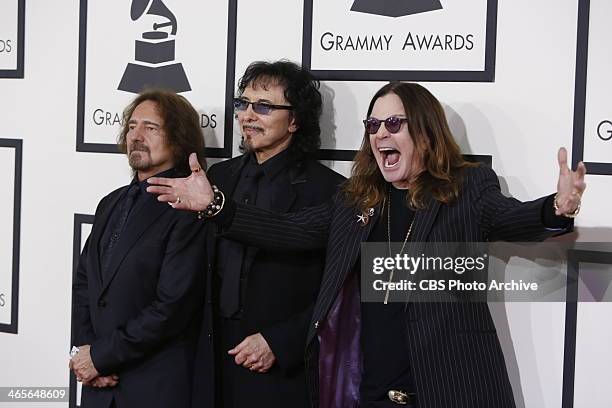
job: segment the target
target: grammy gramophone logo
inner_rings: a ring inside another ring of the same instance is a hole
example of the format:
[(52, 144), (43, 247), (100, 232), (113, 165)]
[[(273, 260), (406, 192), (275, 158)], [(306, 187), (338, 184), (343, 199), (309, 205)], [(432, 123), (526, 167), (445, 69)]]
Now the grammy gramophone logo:
[(439, 0), (355, 0), (351, 8), (351, 11), (361, 12), (371, 14), (392, 17), (400, 17), (415, 14), (442, 9), (442, 6)]
[[(177, 31), (177, 20), (175, 16), (161, 0), (132, 0), (131, 11), (131, 18), (133, 22), (145, 15), (151, 15), (163, 17), (166, 21), (153, 23), (152, 31), (143, 32), (141, 39), (135, 41), (135, 62), (127, 65), (119, 85), (117, 89), (133, 93), (138, 93), (146, 87), (155, 87), (171, 89), (178, 93), (192, 90), (181, 63), (175, 61), (175, 38)], [(170, 28), (169, 32), (164, 29)]]

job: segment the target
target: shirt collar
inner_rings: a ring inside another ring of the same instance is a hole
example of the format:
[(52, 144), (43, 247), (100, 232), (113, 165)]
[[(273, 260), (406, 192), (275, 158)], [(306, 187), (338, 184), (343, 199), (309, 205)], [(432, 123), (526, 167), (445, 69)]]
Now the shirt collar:
[[(137, 174), (135, 174), (130, 184), (130, 188), (133, 185), (138, 185), (141, 193), (146, 193), (146, 189), (149, 185), (148, 178), (142, 181), (138, 180)], [(156, 174), (151, 177), (156, 177), (173, 178), (177, 177), (176, 171), (174, 167), (170, 169), (166, 170)]]
[(249, 161), (249, 165), (259, 166), (262, 170), (265, 176), (268, 180), (272, 180), (278, 176), (289, 164), (290, 160), (290, 157), (288, 149), (286, 149), (281, 152), (270, 158), (263, 163), (262, 164), (258, 164), (254, 153), (251, 153)]

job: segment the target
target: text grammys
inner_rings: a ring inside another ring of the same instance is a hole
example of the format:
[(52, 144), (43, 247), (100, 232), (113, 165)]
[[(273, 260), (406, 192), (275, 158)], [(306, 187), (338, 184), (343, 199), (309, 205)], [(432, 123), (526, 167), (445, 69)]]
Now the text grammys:
[[(92, 118), (95, 125), (102, 126), (113, 126), (117, 125), (122, 126), (122, 121), (120, 113), (106, 111), (99, 108), (94, 110)], [(208, 114), (200, 114), (200, 125), (203, 129), (209, 127), (214, 129), (217, 125), (217, 118), (216, 114), (206, 115)]]
[[(471, 51), (474, 47), (474, 34), (415, 34), (408, 32), (404, 39), (401, 51), (457, 51), (462, 50)], [(331, 32), (325, 32), (320, 39), (320, 45), (323, 50), (328, 51), (390, 51), (393, 38), (393, 34), (369, 35), (358, 35), (356, 36), (335, 34)]]

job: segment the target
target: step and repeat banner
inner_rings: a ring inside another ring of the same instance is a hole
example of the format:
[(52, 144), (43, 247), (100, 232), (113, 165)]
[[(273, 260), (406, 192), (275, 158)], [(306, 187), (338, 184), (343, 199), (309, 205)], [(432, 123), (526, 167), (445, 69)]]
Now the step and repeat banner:
[(231, 154), (233, 115), (231, 108), (234, 80), (236, 1), (225, 2), (135, 1), (116, 0), (103, 2), (80, 0), (77, 151), (115, 153), (117, 128), (121, 124), (123, 108), (145, 87), (169, 88), (187, 97), (199, 113), (209, 157), (230, 158)]
[[(169, 0), (81, 0), (70, 5), (8, 0), (0, 2), (0, 138), (0, 164), (0, 333), (0, 357), (8, 352), (15, 375), (0, 374), (0, 386), (26, 381), (33, 370), (46, 370), (45, 356), (62, 354), (32, 386), (69, 386), (69, 407), (79, 407), (81, 386), (67, 370), (67, 352), (71, 346), (69, 313), (46, 320), (52, 323), (34, 327), (40, 312), (31, 302), (62, 304), (68, 311), (72, 277), (83, 245), (90, 234), (96, 202), (113, 189), (129, 182), (129, 170), (116, 145), (124, 108), (144, 86), (170, 88), (186, 97), (198, 111), (210, 162), (238, 156), (240, 137), (233, 114), (232, 99), (243, 70), (251, 61), (286, 58), (303, 64), (320, 82), (324, 101), (322, 147), (317, 158), (346, 176), (363, 138), (362, 122), (372, 95), (388, 80), (416, 81), (427, 87), (442, 103), (455, 138), (468, 159), (485, 162), (498, 172), (503, 192), (524, 200), (555, 191), (557, 147), (570, 146), (573, 164), (585, 160), (589, 174), (587, 195), (598, 209), (608, 200), (612, 167), (612, 111), (608, 96), (611, 92), (612, 38), (608, 31), (612, 5), (608, 0), (573, 0), (562, 4), (549, 0), (534, 4), (528, 1), (468, 0), (265, 0), (191, 1)], [(567, 270), (581, 284), (568, 297), (568, 302), (556, 305), (496, 304), (492, 308), (518, 407), (609, 407), (612, 399), (608, 394), (594, 395), (589, 386), (604, 388), (612, 358), (609, 348), (612, 332), (605, 320), (612, 309), (596, 300), (606, 298), (612, 264), (609, 252), (575, 252)], [(52, 300), (32, 294), (32, 282), (42, 273), (53, 273)], [(41, 345), (32, 363), (17, 364), (14, 356), (31, 351), (28, 345), (44, 334), (56, 347)], [(63, 229), (48, 231), (38, 218), (41, 207), (67, 222)], [(32, 120), (32, 104), (42, 100), (37, 107), (61, 105), (61, 121), (41, 115)], [(57, 191), (42, 197), (38, 194), (39, 173), (27, 173), (28, 168), (45, 169), (45, 183), (58, 183)], [(54, 51), (61, 54), (61, 79), (48, 72), (49, 44), (56, 44)], [(612, 242), (612, 222), (605, 221), (595, 229)], [(54, 81), (62, 82), (62, 95), (46, 93)], [(591, 293), (594, 303), (579, 303), (581, 291)], [(42, 254), (27, 253), (35, 241)], [(586, 217), (600, 219), (585, 206)], [(50, 264), (45, 258), (62, 259)], [(18, 317), (30, 309), (27, 319)]]
[(609, 43), (610, 39), (609, 26), (610, 4), (605, 0), (581, 1), (579, 12), (578, 30), (576, 90), (574, 142), (574, 163), (583, 160), (591, 174), (612, 175), (612, 109), (610, 104), (603, 103), (612, 93), (612, 79), (610, 75), (610, 70), (612, 58), (612, 48)]
[(319, 78), (333, 80), (379, 80), (464, 81), (494, 81), (497, 7), (497, 0), (472, 0), (459, 2), (421, 1), (342, 0), (338, 1), (304, 0), (304, 31), (302, 63), (313, 71)]

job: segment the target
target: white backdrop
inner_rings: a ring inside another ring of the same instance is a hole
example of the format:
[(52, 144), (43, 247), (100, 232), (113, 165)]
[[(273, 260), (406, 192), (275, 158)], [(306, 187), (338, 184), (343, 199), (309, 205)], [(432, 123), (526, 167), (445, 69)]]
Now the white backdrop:
[[(68, 386), (67, 354), (70, 346), (70, 312), (75, 214), (93, 214), (98, 201), (111, 190), (130, 182), (130, 171), (122, 154), (76, 151), (79, 83), (79, 2), (62, 0), (48, 2), (29, 0), (26, 5), (24, 79), (0, 78), (0, 138), (23, 140), (18, 317), (18, 334), (0, 333), (0, 386)], [(598, 124), (612, 118), (609, 99), (611, 55), (608, 17), (612, 12), (612, 3), (606, 0), (591, 0), (585, 99), (575, 106), (577, 60), (587, 43), (577, 41), (579, 0), (502, 0), (498, 1), (494, 81), (482, 82), (423, 82), (443, 103), (454, 133), (464, 153), (491, 155), (504, 190), (522, 200), (554, 192), (557, 173), (556, 154), (558, 146), (575, 147), (575, 107), (584, 112), (584, 126), (577, 131), (586, 161), (602, 164), (600, 173), (610, 172), (612, 142), (597, 135)], [(218, 6), (226, 2), (164, 0), (165, 4), (176, 13), (179, 24), (177, 55), (193, 83), (203, 85), (197, 90), (183, 94), (204, 112), (214, 112), (223, 119), (225, 108), (222, 91), (227, 83), (223, 67), (235, 50), (235, 80), (252, 60), (285, 58), (300, 62), (302, 57), (304, 2), (299, 0), (238, 0), (236, 20), (236, 48), (228, 51), (228, 11)], [(492, 304), (519, 407), (561, 408), (565, 336), (565, 303), (537, 304)], [(612, 396), (606, 391), (612, 340), (609, 304), (580, 304), (577, 312), (575, 407), (612, 407)], [(355, 150), (363, 133), (361, 122), (371, 96), (384, 82), (326, 80), (321, 83), (325, 102), (323, 121), (325, 149)], [(107, 10), (89, 16), (90, 52), (98, 46), (102, 55), (89, 55), (100, 64), (109, 63), (119, 74), (134, 55), (104, 58), (104, 49), (130, 49), (136, 35), (129, 14), (129, 2), (90, 0), (90, 10)], [(612, 212), (609, 205), (612, 176), (587, 175), (588, 187), (577, 223), (579, 240), (612, 241)], [(12, 190), (4, 190), (13, 183), (12, 156), (0, 147), (1, 172), (0, 230), (0, 285), (9, 285), (10, 243), (13, 207)], [(418, 15), (393, 18), (361, 14), (355, 18), (365, 25), (340, 27), (340, 20), (325, 23), (345, 32), (362, 30), (369, 22), (404, 21), (408, 31), (421, 16), (435, 22), (435, 14), (453, 9), (457, 2), (441, 0), (444, 9)], [(212, 147), (223, 147), (225, 122), (219, 119), (219, 126), (207, 139)], [(84, 141), (114, 140), (118, 128), (107, 127)], [(347, 62), (317, 55), (317, 69), (329, 69)], [(326, 161), (333, 169), (348, 175), (351, 163)], [(238, 154), (239, 135), (232, 129), (233, 156)], [(0, 15), (16, 6), (0, 2)], [(116, 73), (98, 65), (96, 75)], [(104, 42), (104, 29), (118, 46)], [(12, 28), (0, 25), (0, 41), (6, 32)], [(180, 33), (181, 26), (202, 34)], [(205, 29), (192, 23), (197, 15)], [(86, 90), (101, 85), (87, 82)], [(453, 27), (436, 30), (454, 33)], [(0, 286), (0, 294), (11, 290)], [(313, 20), (313, 28), (323, 23)]]

